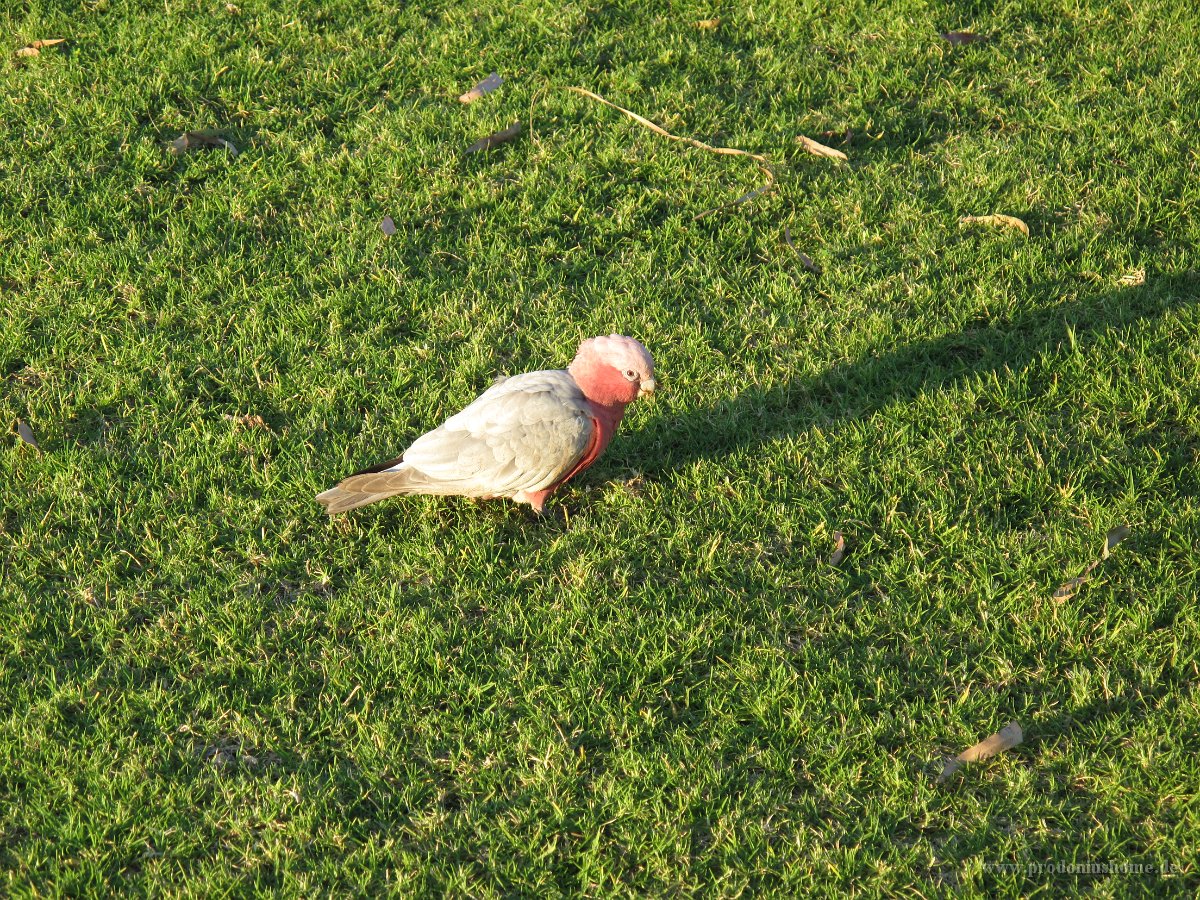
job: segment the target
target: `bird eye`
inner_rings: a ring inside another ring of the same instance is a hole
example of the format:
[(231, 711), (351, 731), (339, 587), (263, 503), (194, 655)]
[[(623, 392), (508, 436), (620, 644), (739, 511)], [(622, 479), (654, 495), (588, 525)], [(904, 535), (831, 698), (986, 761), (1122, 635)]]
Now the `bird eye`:
[(629, 380), (635, 380), (637, 376), (634, 370), (630, 369), (625, 371), (624, 376)]

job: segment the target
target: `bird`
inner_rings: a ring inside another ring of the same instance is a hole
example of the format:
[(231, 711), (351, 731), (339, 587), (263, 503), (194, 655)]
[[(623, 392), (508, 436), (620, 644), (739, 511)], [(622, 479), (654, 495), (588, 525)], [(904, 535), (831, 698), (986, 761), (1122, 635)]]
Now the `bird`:
[(352, 474), (315, 497), (330, 516), (398, 495), (455, 495), (481, 499), (505, 498), (531, 507), (539, 516), (544, 514), (547, 500), (557, 488), (592, 465), (609, 445), (630, 402), (654, 393), (657, 387), (653, 359), (644, 345), (635, 338), (614, 334), (584, 339), (567, 369), (533, 371), (501, 380), (438, 427), (416, 439), (401, 456)]

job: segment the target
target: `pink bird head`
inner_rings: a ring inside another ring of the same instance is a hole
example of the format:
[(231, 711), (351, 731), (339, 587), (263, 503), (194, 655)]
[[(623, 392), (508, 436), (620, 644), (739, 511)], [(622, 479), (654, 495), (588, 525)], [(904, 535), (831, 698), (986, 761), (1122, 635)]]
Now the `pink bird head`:
[(652, 394), (656, 387), (653, 360), (644, 346), (634, 338), (614, 334), (587, 339), (583, 342), (568, 370), (588, 399), (605, 406), (626, 405), (641, 396)]

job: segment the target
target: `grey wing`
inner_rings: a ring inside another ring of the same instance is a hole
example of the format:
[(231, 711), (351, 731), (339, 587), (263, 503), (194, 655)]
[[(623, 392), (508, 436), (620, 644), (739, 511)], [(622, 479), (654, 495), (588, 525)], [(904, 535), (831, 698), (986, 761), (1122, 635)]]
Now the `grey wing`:
[(426, 491), (480, 497), (503, 497), (550, 488), (571, 473), (586, 453), (595, 428), (588, 403), (570, 375), (563, 370), (521, 374), (492, 387), (465, 409), (419, 439), (405, 452), (402, 464), (415, 484), (421, 484)]

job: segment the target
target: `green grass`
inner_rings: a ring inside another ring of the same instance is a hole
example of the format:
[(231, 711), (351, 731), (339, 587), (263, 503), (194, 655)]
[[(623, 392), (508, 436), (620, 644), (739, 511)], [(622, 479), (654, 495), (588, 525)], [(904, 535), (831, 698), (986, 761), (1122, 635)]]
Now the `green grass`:
[[(169, 895), (413, 893), (469, 895), (1010, 894), (1190, 895), (1200, 884), (1200, 666), (1200, 153), (1200, 20), (1182, 4), (1083, 2), (670, 4), (550, 2), (402, 4), (372, 0), (239, 1), (9, 0), (0, 23), (0, 446), (0, 893)], [(565, 365), (582, 336), (633, 333), (654, 352), (665, 389), (635, 408), (603, 460), (557, 496), (544, 523), (507, 504), (410, 497), (327, 522), (312, 495), (355, 468), (391, 456), (504, 373)], [(587, 86), (681, 134), (769, 155), (780, 173), (776, 192), (694, 222), (762, 182), (752, 163), (675, 145), (561, 86)], [(1025, 743), (937, 785), (938, 762), (1013, 720), (1024, 725)], [(1029, 863), (1170, 864), (1169, 875), (1026, 873)], [(1123, 523), (1133, 531), (1071, 600), (1051, 599)], [(240, 149), (170, 156), (164, 145), (188, 129), (217, 129)], [(532, 115), (532, 130), (496, 152), (463, 157), (472, 140)], [(1032, 232), (959, 226), (961, 215), (1019, 215)], [(493, 69), (508, 83), (469, 108), (454, 98)], [(993, 41), (952, 50), (936, 32), (963, 27), (994, 35)], [(845, 150), (845, 165), (803, 154), (801, 132)], [(11, 54), (36, 38), (69, 38), (30, 60)], [(17, 439), (16, 419), (32, 424), (41, 452)], [(847, 557), (829, 566), (835, 531), (846, 535)], [(823, 269), (808, 273), (784, 235)]]

